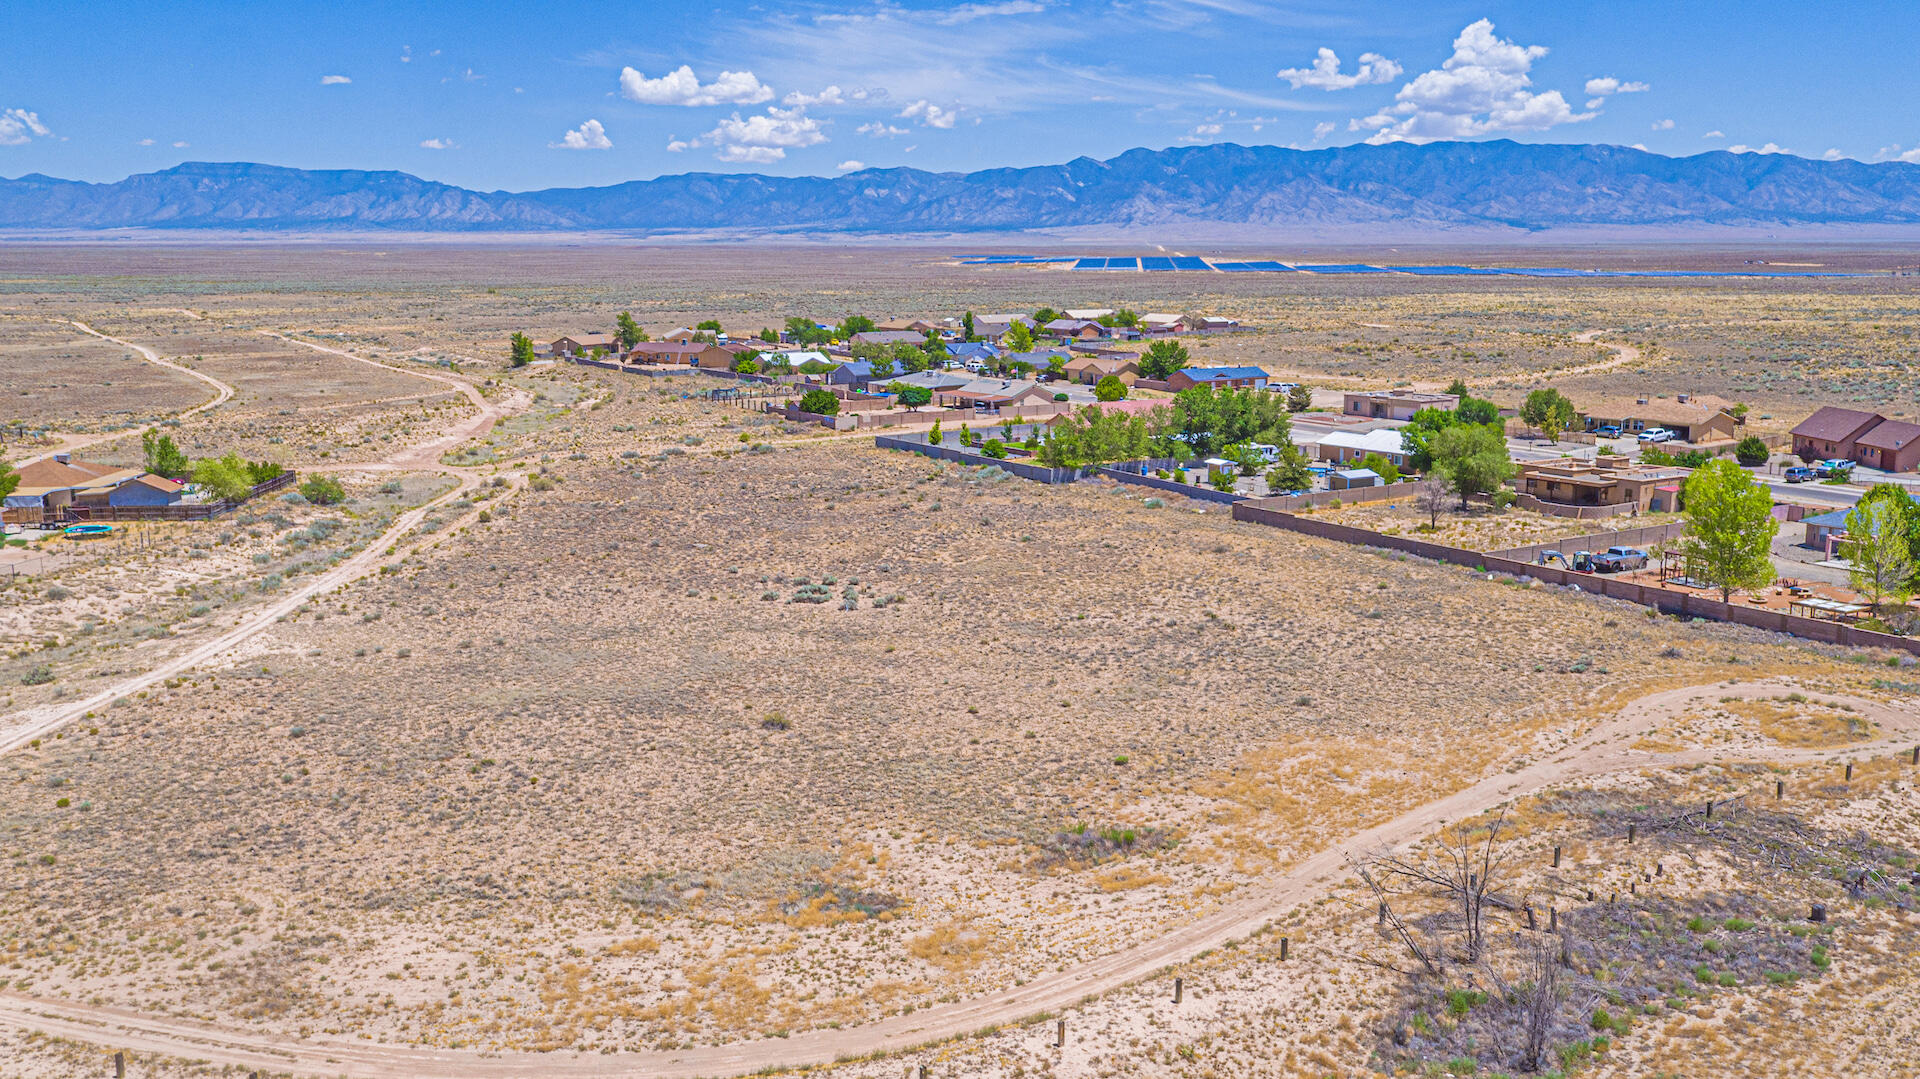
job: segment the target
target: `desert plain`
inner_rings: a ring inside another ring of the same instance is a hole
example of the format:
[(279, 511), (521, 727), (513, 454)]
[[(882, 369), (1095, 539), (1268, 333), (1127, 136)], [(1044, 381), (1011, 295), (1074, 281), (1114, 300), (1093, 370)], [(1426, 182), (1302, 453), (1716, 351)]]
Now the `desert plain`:
[[(711, 377), (642, 377), (570, 364), (509, 368), (506, 339), (607, 327), (624, 310), (655, 334), (711, 317), (744, 334), (798, 315), (896, 317), (1091, 305), (1230, 314), (1255, 332), (1192, 342), (1197, 362), (1250, 363), (1321, 389), (1467, 384), (1505, 404), (1538, 386), (1613, 394), (1711, 393), (1748, 404), (1755, 429), (1778, 433), (1821, 404), (1920, 410), (1920, 278), (1545, 280), (1094, 273), (957, 265), (935, 248), (854, 247), (395, 244), (13, 245), (0, 249), (0, 419), (13, 461), (55, 451), (131, 466), (149, 426), (197, 457), (231, 452), (341, 479), (346, 502), (264, 499), (216, 521), (146, 523), (104, 543), (45, 542), (0, 591), (1, 1074), (134, 1074), (1084, 1076), (1912, 1074), (1920, 1070), (1920, 921), (1912, 883), (1920, 866), (1920, 674), (1909, 655), (1818, 644), (1234, 521), (1224, 507), (1095, 479), (1055, 486), (911, 455), (711, 398)], [(1745, 251), (1609, 249), (1554, 257), (1728, 267)], [(1862, 270), (1911, 265), (1914, 251), (1837, 248), (1795, 258)], [(1521, 540), (1550, 533), (1459, 515), (1448, 528)]]

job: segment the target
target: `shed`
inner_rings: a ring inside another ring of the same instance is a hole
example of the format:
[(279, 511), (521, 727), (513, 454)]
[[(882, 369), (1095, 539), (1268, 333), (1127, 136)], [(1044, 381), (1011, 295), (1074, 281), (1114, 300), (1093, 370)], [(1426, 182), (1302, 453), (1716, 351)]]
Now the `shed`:
[(1385, 485), (1383, 478), (1372, 470), (1363, 468), (1359, 469), (1335, 470), (1329, 473), (1328, 484), (1330, 490), (1341, 490)]

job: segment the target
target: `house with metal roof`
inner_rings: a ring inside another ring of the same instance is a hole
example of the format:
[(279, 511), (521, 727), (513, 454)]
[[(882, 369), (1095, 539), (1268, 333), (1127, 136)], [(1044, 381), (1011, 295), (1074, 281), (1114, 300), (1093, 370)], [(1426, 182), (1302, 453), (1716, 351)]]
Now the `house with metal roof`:
[(1363, 460), (1370, 455), (1378, 454), (1397, 467), (1405, 467), (1409, 456), (1404, 447), (1404, 441), (1399, 429), (1383, 429), (1365, 432), (1333, 431), (1314, 440), (1315, 451), (1319, 460), (1339, 463)]
[(4, 499), (5, 508), (60, 509), (70, 505), (104, 507), (173, 505), (181, 500), (186, 486), (174, 480), (146, 473), (143, 469), (77, 460), (66, 453), (58, 453), (17, 468), (18, 484)]
[(1178, 391), (1201, 385), (1207, 385), (1217, 389), (1228, 388), (1265, 389), (1270, 377), (1264, 369), (1252, 366), (1186, 368), (1174, 372), (1166, 381), (1171, 388)]

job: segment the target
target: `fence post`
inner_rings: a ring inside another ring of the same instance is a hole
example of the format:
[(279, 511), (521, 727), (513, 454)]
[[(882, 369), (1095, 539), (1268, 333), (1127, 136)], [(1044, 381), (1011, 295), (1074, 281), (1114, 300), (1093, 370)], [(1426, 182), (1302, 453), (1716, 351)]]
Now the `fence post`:
[(1173, 1003), (1178, 1004), (1182, 1002), (1183, 988), (1183, 979), (1179, 977), (1175, 977), (1174, 984)]

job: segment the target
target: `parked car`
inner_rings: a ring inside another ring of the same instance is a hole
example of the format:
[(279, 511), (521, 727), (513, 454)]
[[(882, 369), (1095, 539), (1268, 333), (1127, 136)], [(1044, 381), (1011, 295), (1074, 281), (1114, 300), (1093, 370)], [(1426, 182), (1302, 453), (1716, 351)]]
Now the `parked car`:
[(1597, 437), (1610, 438), (1619, 438), (1623, 433), (1619, 425), (1611, 424), (1607, 424), (1594, 429), (1592, 433)]
[(1638, 436), (1638, 441), (1642, 443), (1662, 443), (1671, 441), (1676, 438), (1676, 434), (1668, 429), (1655, 427), (1644, 430)]
[(1826, 459), (1818, 462), (1813, 466), (1817, 475), (1823, 478), (1848, 478), (1855, 466), (1855, 462), (1845, 459)]
[(1648, 563), (1648, 553), (1641, 549), (1622, 546), (1615, 546), (1594, 557), (1594, 570), (1603, 573), (1619, 572), (1645, 568)]
[(1786, 483), (1800, 483), (1809, 482), (1815, 479), (1817, 474), (1813, 468), (1805, 466), (1794, 466), (1786, 469), (1783, 474), (1783, 478)]

